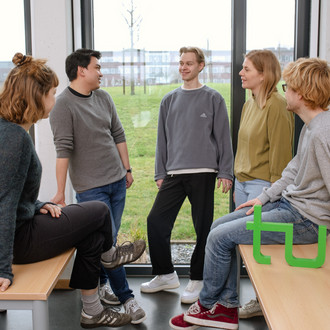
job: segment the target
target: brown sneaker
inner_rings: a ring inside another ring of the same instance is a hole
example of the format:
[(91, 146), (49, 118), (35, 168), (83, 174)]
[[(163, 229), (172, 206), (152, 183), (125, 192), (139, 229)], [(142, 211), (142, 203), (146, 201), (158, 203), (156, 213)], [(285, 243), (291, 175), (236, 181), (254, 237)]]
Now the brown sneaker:
[(107, 262), (101, 259), (101, 262), (105, 268), (110, 269), (114, 269), (126, 264), (136, 261), (143, 253), (146, 247), (146, 244), (144, 240), (138, 240), (132, 243), (130, 242), (126, 242), (121, 245), (116, 247), (116, 251), (114, 254), (115, 258), (112, 262)]
[(128, 314), (120, 313), (116, 312), (110, 308), (105, 308), (101, 313), (95, 316), (91, 316), (87, 314), (82, 309), (81, 315), (81, 319), (80, 323), (83, 328), (88, 328), (105, 327), (103, 326), (110, 327), (120, 327), (125, 325), (131, 322), (131, 318)]

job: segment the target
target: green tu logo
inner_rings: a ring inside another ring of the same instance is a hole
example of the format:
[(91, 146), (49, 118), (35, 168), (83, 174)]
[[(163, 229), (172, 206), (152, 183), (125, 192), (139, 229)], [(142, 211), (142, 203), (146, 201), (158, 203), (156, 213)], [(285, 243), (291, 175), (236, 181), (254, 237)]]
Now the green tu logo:
[(327, 230), (326, 226), (319, 226), (318, 249), (318, 253), (317, 257), (313, 259), (303, 258), (298, 258), (294, 257), (292, 253), (293, 241), (293, 224), (279, 223), (275, 223), (269, 222), (263, 223), (261, 220), (261, 206), (257, 204), (254, 208), (254, 222), (248, 220), (246, 227), (249, 230), (253, 230), (253, 255), (255, 259), (258, 263), (265, 264), (271, 264), (271, 257), (263, 255), (260, 250), (261, 242), (261, 231), (280, 232), (285, 232), (285, 258), (288, 264), (295, 267), (318, 268), (322, 266), (325, 262)]

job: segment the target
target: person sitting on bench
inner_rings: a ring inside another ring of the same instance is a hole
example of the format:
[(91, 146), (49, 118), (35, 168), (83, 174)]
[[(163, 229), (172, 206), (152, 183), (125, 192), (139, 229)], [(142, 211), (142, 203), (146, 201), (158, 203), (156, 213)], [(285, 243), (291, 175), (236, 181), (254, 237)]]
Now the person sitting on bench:
[[(253, 231), (245, 229), (247, 221), (253, 221), (253, 205), (262, 205), (262, 222), (293, 223), (293, 244), (309, 244), (318, 242), (318, 226), (325, 225), (330, 230), (330, 173), (329, 169), (330, 157), (330, 113), (328, 109), (330, 102), (330, 67), (326, 61), (315, 59), (300, 59), (288, 65), (283, 72), (283, 79), (287, 82), (283, 86), (287, 101), (287, 110), (297, 114), (305, 123), (300, 135), (297, 153), (284, 170), (281, 178), (268, 188), (264, 188), (263, 192), (256, 198), (242, 204), (233, 212), (220, 218), (214, 222), (209, 233), (205, 250), (204, 283), (199, 300), (189, 308), (187, 312), (171, 319), (170, 326), (175, 329), (195, 329), (195, 325), (232, 329), (238, 329), (238, 307), (236, 245), (241, 244), (253, 245)], [(269, 232), (263, 231), (261, 235), (261, 244), (285, 244), (285, 234), (281, 232)]]
[(85, 328), (92, 328), (106, 326), (121, 326), (130, 323), (131, 319), (129, 315), (116, 312), (109, 308), (103, 307), (100, 301), (98, 293), (98, 283), (101, 266), (101, 260), (110, 261), (108, 254), (113, 242), (109, 209), (105, 203), (97, 201), (70, 205), (62, 209), (53, 203), (42, 203), (37, 200), (41, 177), (41, 165), (28, 131), (32, 125), (41, 119), (47, 118), (55, 103), (55, 96), (58, 79), (54, 71), (47, 66), (45, 60), (36, 59), (17, 53), (13, 58), (14, 67), (8, 75), (0, 95), (0, 293), (6, 291), (13, 281), (12, 263), (19, 264), (33, 263), (54, 257), (73, 247), (77, 249), (69, 286), (81, 290), (83, 309), (81, 315), (81, 326)]

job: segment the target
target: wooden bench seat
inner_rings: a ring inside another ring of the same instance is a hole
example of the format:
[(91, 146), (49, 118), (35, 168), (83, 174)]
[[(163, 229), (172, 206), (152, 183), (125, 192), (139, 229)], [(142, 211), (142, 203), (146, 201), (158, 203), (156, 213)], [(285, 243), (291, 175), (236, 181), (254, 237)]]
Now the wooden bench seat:
[[(265, 318), (269, 328), (274, 330), (311, 329), (330, 329), (330, 323), (330, 239), (327, 240), (326, 257), (324, 265), (320, 268), (308, 268), (292, 267), (286, 263), (284, 245), (261, 245), (261, 252), (262, 254), (271, 256), (271, 265), (260, 264), (256, 262), (253, 256), (253, 245), (239, 245), (239, 250), (247, 271), (260, 303)], [(309, 245), (293, 245), (293, 256), (303, 258), (315, 258), (317, 255), (317, 244)]]
[(20, 265), (13, 265), (13, 271), (14, 277), (13, 284), (4, 292), (0, 292), (0, 309), (15, 309), (19, 310), (24, 309), (32, 309), (33, 325), (33, 330), (49, 330), (48, 299), (58, 280), (74, 253), (75, 249), (73, 248), (56, 257), (36, 263)]

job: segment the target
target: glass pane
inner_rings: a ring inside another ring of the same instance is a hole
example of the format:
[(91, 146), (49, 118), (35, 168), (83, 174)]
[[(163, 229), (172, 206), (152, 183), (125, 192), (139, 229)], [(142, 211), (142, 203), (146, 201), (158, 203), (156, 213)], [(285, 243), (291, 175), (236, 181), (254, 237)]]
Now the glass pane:
[(12, 0), (8, 1), (0, 1), (0, 22), (1, 40), (0, 63), (0, 87), (3, 83), (8, 73), (13, 66), (11, 60), (13, 56), (16, 52), (20, 52), (25, 54), (25, 44), (24, 11), (24, 2), (21, 0)]
[[(199, 6), (189, 0), (169, 0), (165, 2), (158, 0), (111, 0), (94, 0), (94, 26), (95, 48), (103, 53), (101, 59), (103, 78), (103, 88), (107, 90), (113, 98), (126, 133), (131, 162), (135, 181), (127, 194), (127, 200), (122, 222), (121, 232), (134, 237), (141, 235), (146, 237), (146, 219), (158, 190), (154, 181), (154, 167), (158, 114), (161, 99), (169, 92), (182, 84), (178, 71), (179, 49), (183, 46), (197, 46), (203, 49), (206, 55), (206, 66), (200, 76), (202, 82), (219, 91), (225, 99), (228, 109), (230, 109), (231, 34), (231, 1), (206, 0)], [(172, 240), (196, 240), (190, 213), (190, 203), (186, 200), (180, 212), (172, 233)], [(227, 213), (229, 209), (229, 196), (215, 190), (215, 218)]]
[[(268, 49), (274, 52), (280, 62), (282, 69), (290, 62), (294, 60), (294, 37), (295, 15), (295, 0), (280, 0), (276, 1), (262, 0), (247, 0), (247, 51), (255, 49)], [(278, 88), (279, 92), (283, 93), (282, 88)]]

